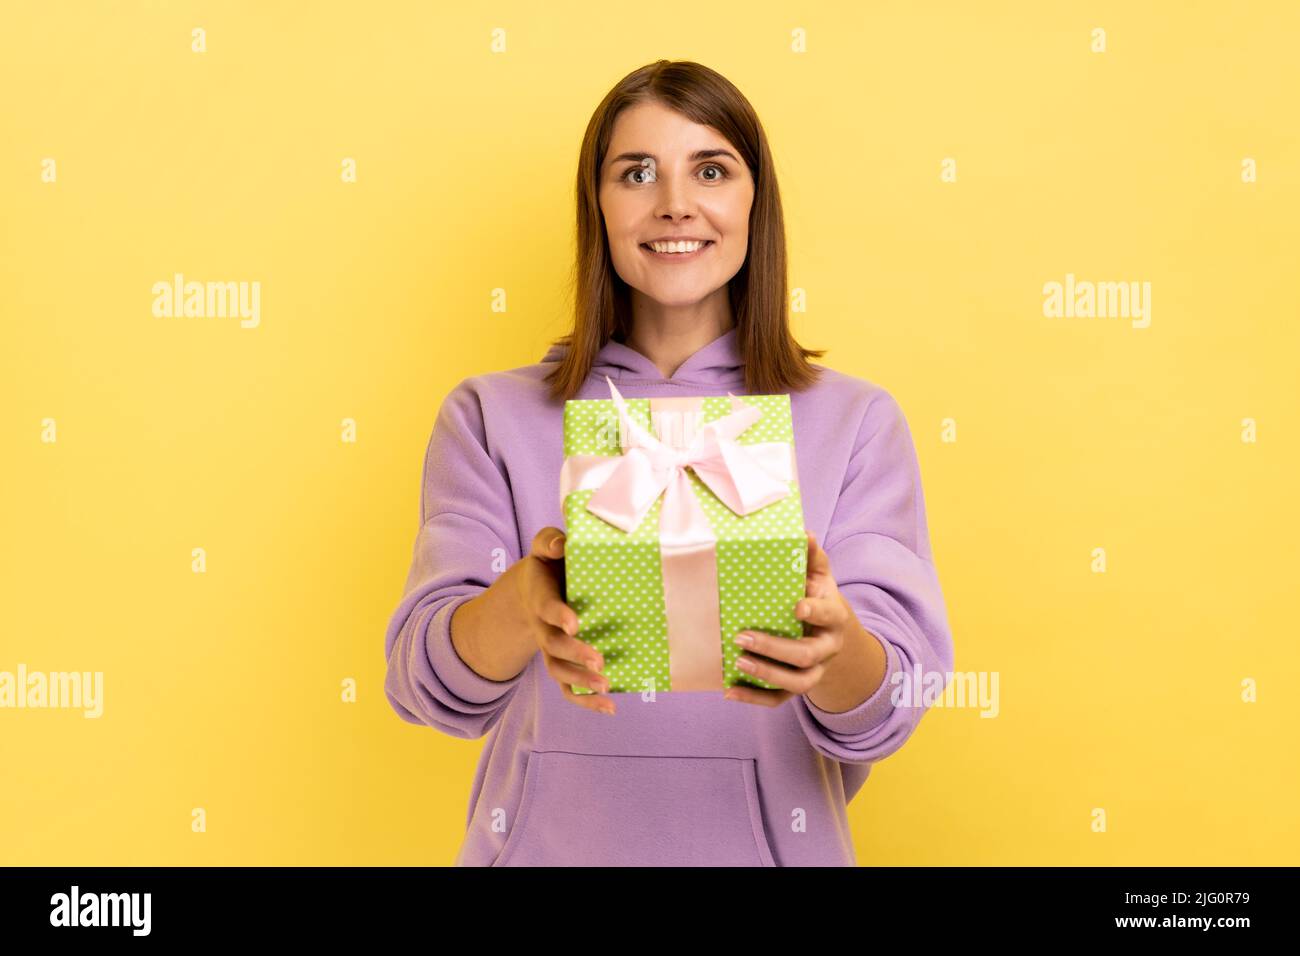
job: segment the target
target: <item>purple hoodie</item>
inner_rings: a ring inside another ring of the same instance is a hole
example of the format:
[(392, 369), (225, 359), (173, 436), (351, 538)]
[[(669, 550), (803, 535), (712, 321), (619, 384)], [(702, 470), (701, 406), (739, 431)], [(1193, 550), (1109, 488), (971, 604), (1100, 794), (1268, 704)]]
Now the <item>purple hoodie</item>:
[[(613, 717), (570, 704), (536, 653), (522, 672), (506, 682), (483, 678), (461, 660), (449, 639), (452, 611), (487, 587), (504, 567), (526, 554), (543, 526), (565, 527), (558, 492), (563, 453), (562, 402), (549, 399), (543, 377), (563, 351), (555, 345), (539, 363), (463, 379), (446, 397), (436, 418), (424, 465), (419, 528), (404, 596), (387, 626), (385, 695), (401, 718), (464, 739), (487, 737), (472, 784), (465, 840), (454, 863), (465, 866), (544, 865), (855, 865), (856, 859), (845, 808), (869, 775), (872, 764), (899, 750), (923, 717), (924, 706), (893, 702), (894, 676), (951, 672), (954, 647), (930, 546), (919, 468), (908, 425), (896, 400), (878, 385), (824, 368), (819, 384), (790, 396), (805, 523), (827, 552), (840, 591), (886, 650), (888, 672), (864, 703), (846, 712), (825, 712), (799, 694), (776, 708), (724, 700), (720, 691), (618, 694)], [(743, 363), (733, 329), (696, 351), (667, 379), (646, 356), (619, 342), (607, 342), (577, 398), (608, 398), (607, 374), (625, 398), (744, 394)]]

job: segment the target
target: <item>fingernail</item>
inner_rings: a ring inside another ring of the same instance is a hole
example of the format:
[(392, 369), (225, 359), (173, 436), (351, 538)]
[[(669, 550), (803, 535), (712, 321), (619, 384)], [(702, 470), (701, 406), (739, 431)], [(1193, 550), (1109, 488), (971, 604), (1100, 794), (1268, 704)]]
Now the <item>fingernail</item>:
[(734, 639), (737, 644), (747, 647), (752, 647), (754, 644), (754, 640), (751, 634), (741, 632)]
[(744, 657), (739, 657), (736, 661), (736, 666), (742, 670), (750, 673), (754, 672), (755, 666), (750, 660)]
[(803, 618), (807, 612), (807, 604), (800, 602), (795, 605), (795, 616), (798, 618)]

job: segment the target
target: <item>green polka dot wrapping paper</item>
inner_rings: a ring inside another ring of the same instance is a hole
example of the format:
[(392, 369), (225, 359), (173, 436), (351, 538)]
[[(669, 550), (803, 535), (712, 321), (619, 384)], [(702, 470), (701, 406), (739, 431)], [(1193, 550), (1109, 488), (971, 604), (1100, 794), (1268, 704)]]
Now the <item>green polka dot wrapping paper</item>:
[[(774, 685), (737, 669), (734, 662), (743, 650), (733, 640), (744, 629), (795, 639), (804, 636), (804, 624), (794, 616), (794, 606), (805, 595), (807, 543), (795, 458), (789, 394), (624, 400), (610, 381), (611, 399), (567, 400), (564, 413), (564, 464), (561, 490), (565, 529), (565, 599), (579, 617), (579, 637), (602, 653), (611, 692), (723, 689), (739, 684), (771, 689)], [(616, 501), (617, 509), (599, 509), (601, 501)], [(589, 688), (572, 684), (575, 694), (591, 693)]]

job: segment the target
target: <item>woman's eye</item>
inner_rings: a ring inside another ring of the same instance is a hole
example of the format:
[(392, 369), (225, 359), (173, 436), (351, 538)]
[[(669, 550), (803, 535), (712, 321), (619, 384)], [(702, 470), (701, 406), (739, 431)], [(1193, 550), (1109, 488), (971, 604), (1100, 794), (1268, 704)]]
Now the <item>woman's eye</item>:
[[(628, 169), (623, 175), (623, 181), (640, 185), (655, 182), (657, 178), (653, 170), (644, 166), (635, 166)], [(709, 164), (702, 169), (701, 174), (707, 182), (718, 182), (728, 177), (726, 169), (718, 164)], [(628, 178), (639, 175), (645, 175), (645, 179), (632, 179)], [(718, 174), (714, 176), (703, 176), (710, 171), (714, 171)]]

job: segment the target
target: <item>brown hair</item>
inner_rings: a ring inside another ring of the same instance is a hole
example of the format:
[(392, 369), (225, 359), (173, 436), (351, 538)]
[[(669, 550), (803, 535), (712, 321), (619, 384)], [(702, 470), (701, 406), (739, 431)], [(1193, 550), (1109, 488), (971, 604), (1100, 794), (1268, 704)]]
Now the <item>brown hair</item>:
[(815, 382), (819, 371), (807, 360), (825, 352), (801, 347), (790, 332), (787, 310), (787, 266), (783, 215), (773, 162), (766, 136), (753, 108), (737, 88), (722, 75), (696, 62), (660, 60), (631, 72), (610, 90), (591, 117), (582, 143), (577, 176), (577, 237), (572, 280), (575, 302), (574, 329), (551, 344), (568, 346), (558, 364), (546, 377), (553, 398), (571, 399), (584, 383), (600, 349), (613, 337), (625, 338), (631, 328), (630, 290), (614, 270), (598, 198), (600, 167), (609, 145), (615, 120), (625, 107), (654, 100), (695, 122), (712, 127), (738, 149), (755, 183), (746, 260), (728, 284), (748, 392), (758, 394), (802, 390)]

